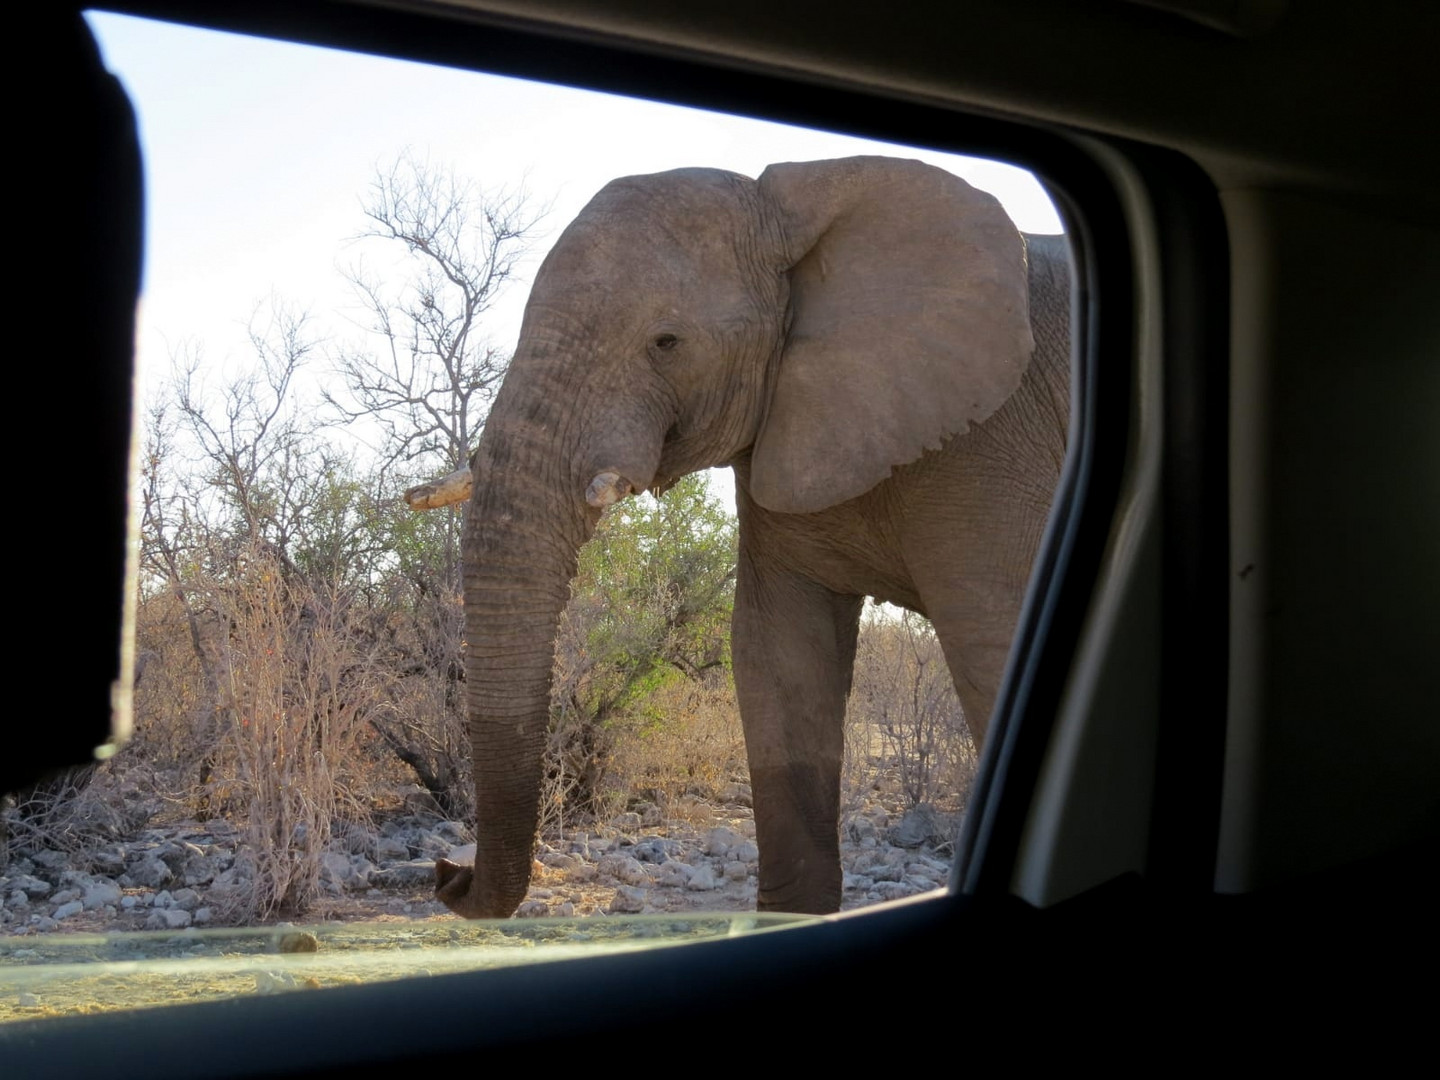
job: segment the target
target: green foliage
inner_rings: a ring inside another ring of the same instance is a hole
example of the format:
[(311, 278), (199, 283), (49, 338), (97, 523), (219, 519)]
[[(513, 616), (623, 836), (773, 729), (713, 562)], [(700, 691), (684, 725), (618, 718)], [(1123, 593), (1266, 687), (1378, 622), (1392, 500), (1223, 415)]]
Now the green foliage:
[(592, 675), (586, 696), (592, 712), (606, 712), (641, 701), (675, 678), (695, 678), (708, 669), (730, 665), (728, 633), (732, 609), (736, 552), (736, 522), (710, 493), (704, 476), (697, 474), (684, 478), (660, 498), (645, 495), (617, 504), (602, 520), (593, 539), (582, 553), (571, 605), (583, 616), (583, 647)]
[(723, 504), (711, 495), (704, 475), (684, 477), (660, 498), (644, 495), (618, 503), (602, 519), (591, 542), (583, 549), (557, 644), (552, 702), (555, 710), (548, 774), (551, 781), (550, 803), (571, 812), (604, 812), (617, 739), (633, 740), (653, 737), (684, 721), (673, 705), (683, 687), (705, 685), (733, 702), (729, 681), (729, 627), (733, 603), (737, 526)]

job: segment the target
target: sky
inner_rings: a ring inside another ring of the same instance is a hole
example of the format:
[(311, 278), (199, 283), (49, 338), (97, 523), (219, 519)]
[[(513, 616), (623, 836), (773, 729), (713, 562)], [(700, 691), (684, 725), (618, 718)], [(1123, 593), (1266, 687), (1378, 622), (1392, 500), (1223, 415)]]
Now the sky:
[[(375, 173), (406, 153), (495, 191), (525, 189), (537, 204), (550, 206), (534, 250), (514, 284), (492, 309), (487, 335), (492, 346), (513, 350), (530, 277), (547, 249), (597, 190), (615, 177), (689, 166), (713, 166), (756, 177), (769, 163), (878, 153), (919, 158), (954, 173), (997, 196), (1021, 230), (1047, 234), (1063, 231), (1053, 206), (1033, 176), (1010, 165), (720, 114), (520, 80), (200, 30), (105, 13), (87, 14), (109, 68), (123, 83), (137, 111), (146, 173), (146, 260), (136, 349), (144, 388), (168, 374), (171, 354), (189, 342), (217, 362), (242, 363), (249, 352), (245, 326), (256, 306), (272, 297), (311, 314), (321, 335), (357, 340), (359, 311), (342, 271), (362, 253), (374, 269), (374, 248), (354, 241), (366, 226), (360, 204)], [(712, 488), (733, 505), (728, 470), (712, 476)], [(319, 359), (311, 374), (323, 378), (326, 361)]]

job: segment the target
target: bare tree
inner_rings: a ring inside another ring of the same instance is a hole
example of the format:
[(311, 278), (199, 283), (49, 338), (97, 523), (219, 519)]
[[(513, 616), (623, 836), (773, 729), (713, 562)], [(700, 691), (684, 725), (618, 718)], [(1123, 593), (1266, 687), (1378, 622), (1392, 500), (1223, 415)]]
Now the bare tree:
[(483, 317), (516, 273), (543, 216), (523, 192), (488, 192), (406, 154), (376, 176), (363, 207), (371, 226), (358, 237), (401, 245), (412, 267), (398, 286), (377, 280), (359, 264), (346, 273), (367, 316), (363, 327), (379, 342), (376, 351), (342, 351), (335, 360), (345, 386), (344, 393), (327, 393), (327, 401), (347, 420), (369, 419), (383, 431), (382, 460), (413, 479), (457, 469), (467, 461), (510, 358), (485, 337)]

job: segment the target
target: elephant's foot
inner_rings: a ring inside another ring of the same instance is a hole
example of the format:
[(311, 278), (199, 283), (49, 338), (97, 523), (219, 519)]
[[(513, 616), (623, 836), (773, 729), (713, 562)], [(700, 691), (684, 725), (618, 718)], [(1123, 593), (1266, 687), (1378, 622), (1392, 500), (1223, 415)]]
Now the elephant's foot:
[(833, 866), (820, 871), (802, 861), (793, 874), (774, 880), (762, 870), (760, 886), (757, 893), (757, 911), (764, 912), (807, 914), (830, 914), (839, 911), (842, 894), (842, 871), (837, 857)]

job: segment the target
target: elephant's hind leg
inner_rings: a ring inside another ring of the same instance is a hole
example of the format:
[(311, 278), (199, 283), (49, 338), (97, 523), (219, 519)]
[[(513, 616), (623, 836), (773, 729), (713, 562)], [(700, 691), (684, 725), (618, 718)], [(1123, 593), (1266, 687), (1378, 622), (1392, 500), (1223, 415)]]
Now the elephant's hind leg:
[(820, 914), (837, 911), (842, 897), (838, 835), (839, 789), (843, 752), (843, 719), (854, 659), (861, 597), (837, 594), (795, 574), (757, 567), (742, 549), (739, 561), (732, 642), (735, 678), (750, 768), (760, 860), (758, 909)]

